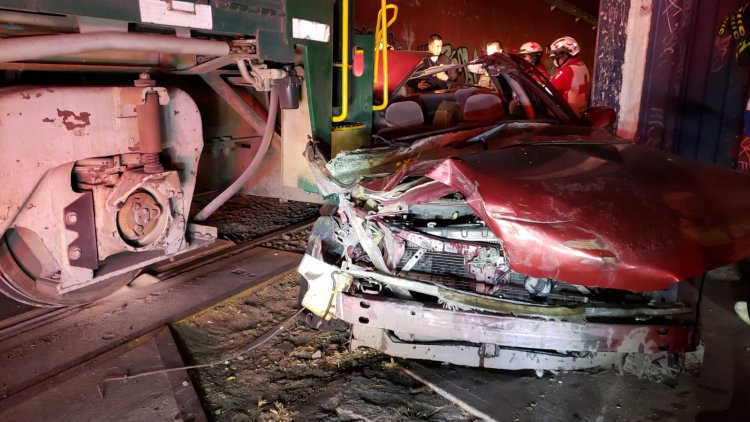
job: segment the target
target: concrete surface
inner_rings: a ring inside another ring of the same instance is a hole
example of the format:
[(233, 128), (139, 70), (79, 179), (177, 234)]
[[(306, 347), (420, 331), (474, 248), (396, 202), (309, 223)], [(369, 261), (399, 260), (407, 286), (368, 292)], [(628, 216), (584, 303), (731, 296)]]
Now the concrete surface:
[(102, 383), (106, 377), (119, 375), (157, 368), (176, 368), (184, 365), (168, 327), (161, 328), (131, 341), (53, 377), (6, 400), (0, 401), (0, 420), (37, 421), (86, 421), (109, 420), (140, 422), (162, 420), (199, 422), (207, 420), (186, 370), (161, 373), (125, 381), (119, 380)]

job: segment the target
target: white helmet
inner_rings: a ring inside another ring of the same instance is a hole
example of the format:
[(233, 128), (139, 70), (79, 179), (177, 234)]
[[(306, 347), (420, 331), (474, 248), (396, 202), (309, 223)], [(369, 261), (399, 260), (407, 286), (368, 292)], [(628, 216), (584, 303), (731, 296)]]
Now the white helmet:
[(538, 43), (533, 41), (529, 41), (521, 45), (519, 53), (522, 54), (527, 54), (540, 53), (544, 52), (542, 46)]
[(552, 58), (562, 53), (567, 53), (571, 56), (576, 56), (580, 51), (580, 47), (575, 39), (569, 36), (565, 36), (556, 40), (550, 44), (549, 49), (549, 54)]

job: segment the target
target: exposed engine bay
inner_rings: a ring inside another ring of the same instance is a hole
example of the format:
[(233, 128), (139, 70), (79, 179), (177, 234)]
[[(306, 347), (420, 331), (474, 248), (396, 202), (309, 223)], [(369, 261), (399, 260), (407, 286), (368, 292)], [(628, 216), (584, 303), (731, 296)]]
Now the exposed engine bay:
[[(459, 200), (447, 198), (384, 216), (358, 212), (341, 197), (338, 215), (322, 217), (316, 224), (307, 253), (299, 270), (310, 284), (302, 304), (322, 319), (339, 318), (353, 324), (353, 346), (370, 346), (396, 356), (446, 361), (458, 364), (504, 369), (564, 370), (608, 366), (626, 368), (630, 353), (649, 353), (675, 356), (696, 349), (697, 333), (691, 323), (693, 308), (677, 300), (677, 289), (637, 293), (607, 289), (594, 289), (550, 279), (527, 276), (511, 270), (496, 236)], [(365, 230), (354, 228), (361, 223)], [(357, 234), (367, 237), (362, 242)]]

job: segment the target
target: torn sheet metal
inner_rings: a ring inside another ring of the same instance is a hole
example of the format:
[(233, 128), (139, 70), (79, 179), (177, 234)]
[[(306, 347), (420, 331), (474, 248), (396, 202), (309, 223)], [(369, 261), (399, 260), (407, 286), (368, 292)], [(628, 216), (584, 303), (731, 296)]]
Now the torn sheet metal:
[(426, 175), (466, 194), (468, 205), (489, 225), (502, 241), (510, 265), (514, 270), (534, 277), (547, 277), (584, 286), (614, 288), (637, 292), (664, 289), (674, 283), (746, 257), (750, 251), (750, 197), (736, 193), (750, 191), (750, 177), (734, 171), (700, 163), (633, 145), (538, 145), (497, 150), (441, 161)]
[(406, 178), (425, 176), (441, 184), (414, 188), (413, 193), (389, 198), (385, 205), (406, 207), (454, 190), (464, 195), (468, 206), (490, 227), (503, 244), (510, 266), (516, 271), (535, 277), (545, 277), (583, 286), (613, 288), (639, 292), (663, 289), (676, 282), (750, 255), (750, 197), (735, 194), (750, 190), (750, 177), (740, 173), (640, 147), (591, 129), (521, 123), (512, 125), (484, 140), (477, 130), (429, 137), (410, 145), (364, 150), (342, 154), (327, 164), (319, 174), (327, 184), (343, 191), (359, 182), (368, 187), (371, 197), (382, 197)]

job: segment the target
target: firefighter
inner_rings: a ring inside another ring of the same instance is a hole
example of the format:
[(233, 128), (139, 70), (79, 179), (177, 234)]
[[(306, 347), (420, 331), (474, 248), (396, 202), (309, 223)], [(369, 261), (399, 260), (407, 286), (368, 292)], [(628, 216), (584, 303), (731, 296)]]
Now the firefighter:
[(544, 76), (548, 77), (547, 71), (541, 60), (543, 53), (543, 47), (538, 43), (533, 41), (529, 41), (521, 45), (519, 52), (519, 54)]
[(580, 52), (580, 46), (574, 38), (568, 36), (564, 36), (554, 41), (549, 47), (548, 51), (556, 69), (555, 73), (550, 77), (550, 81), (575, 112), (580, 115), (585, 111), (588, 106), (590, 90), (590, 79), (588, 70), (586, 66), (581, 60), (576, 57)]

